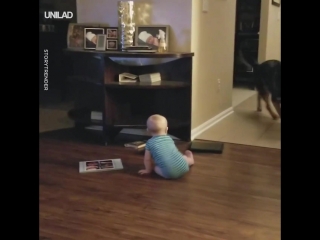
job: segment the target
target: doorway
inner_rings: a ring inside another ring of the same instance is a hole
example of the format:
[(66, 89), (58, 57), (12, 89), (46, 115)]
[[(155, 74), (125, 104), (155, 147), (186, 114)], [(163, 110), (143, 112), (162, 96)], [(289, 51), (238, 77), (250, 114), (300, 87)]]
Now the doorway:
[(234, 64), (233, 85), (233, 107), (234, 107), (256, 94), (254, 83), (254, 67), (258, 62), (259, 33), (260, 27), (261, 0), (237, 0), (236, 13), (235, 36)]

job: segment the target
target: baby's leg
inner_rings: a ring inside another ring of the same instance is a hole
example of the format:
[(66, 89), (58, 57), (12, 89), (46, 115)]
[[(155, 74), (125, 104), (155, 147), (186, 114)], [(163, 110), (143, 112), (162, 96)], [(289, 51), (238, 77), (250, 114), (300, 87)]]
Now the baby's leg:
[(151, 156), (152, 162), (154, 167), (153, 168), (155, 172), (155, 173), (164, 178), (168, 178), (166, 177), (165, 177), (162, 171), (159, 167), (154, 164), (154, 161), (152, 157)]
[(186, 160), (189, 165), (190, 166), (194, 165), (195, 162), (194, 161), (193, 153), (191, 151), (187, 150), (186, 150), (184, 155), (183, 156), (185, 160)]
[(158, 166), (155, 166), (154, 169), (155, 172), (160, 176), (164, 178), (168, 178), (166, 177), (165, 177), (161, 170)]

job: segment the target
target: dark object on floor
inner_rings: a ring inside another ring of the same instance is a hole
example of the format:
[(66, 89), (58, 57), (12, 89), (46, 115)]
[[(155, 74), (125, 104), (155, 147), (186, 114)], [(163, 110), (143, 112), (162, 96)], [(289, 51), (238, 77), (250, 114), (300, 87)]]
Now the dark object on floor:
[[(254, 77), (256, 88), (258, 92), (258, 98), (257, 111), (261, 111), (261, 98), (266, 102), (266, 107), (272, 118), (276, 120), (280, 117), (281, 119), (281, 62), (277, 60), (268, 60), (257, 66), (256, 69), (255, 77)], [(270, 106), (273, 104), (277, 112), (276, 114)], [(272, 103), (270, 101), (270, 94), (271, 98)]]
[(204, 141), (203, 141), (196, 140), (192, 141), (190, 146), (190, 150), (196, 152), (205, 152), (216, 153), (221, 154), (223, 151), (224, 143), (220, 142)]

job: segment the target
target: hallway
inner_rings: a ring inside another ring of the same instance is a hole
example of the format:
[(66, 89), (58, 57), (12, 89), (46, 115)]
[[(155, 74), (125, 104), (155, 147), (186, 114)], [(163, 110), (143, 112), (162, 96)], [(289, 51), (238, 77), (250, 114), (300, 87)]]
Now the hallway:
[(234, 90), (234, 97), (234, 113), (230, 115), (207, 130), (198, 136), (197, 139), (216, 141), (256, 146), (280, 149), (281, 147), (281, 141), (280, 120), (273, 120), (263, 105), (262, 112), (256, 112), (257, 104), (257, 97), (256, 93), (253, 94), (249, 92), (244, 95), (242, 93), (242, 100), (245, 96), (252, 95), (244, 101), (238, 105), (235, 104), (241, 100), (239, 90)]

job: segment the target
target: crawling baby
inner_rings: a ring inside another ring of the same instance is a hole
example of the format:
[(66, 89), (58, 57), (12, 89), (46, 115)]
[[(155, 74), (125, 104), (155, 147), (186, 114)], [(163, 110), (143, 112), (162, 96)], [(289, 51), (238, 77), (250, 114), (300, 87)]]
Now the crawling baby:
[(194, 160), (192, 152), (187, 150), (183, 156), (176, 147), (174, 142), (171, 137), (167, 135), (168, 128), (168, 124), (166, 118), (160, 115), (153, 115), (148, 118), (147, 123), (147, 130), (153, 136), (147, 141), (146, 146), (144, 160), (145, 169), (139, 171), (139, 174), (150, 174), (153, 169), (159, 175), (167, 179), (176, 179), (181, 177), (189, 171), (189, 167), (194, 164)]

